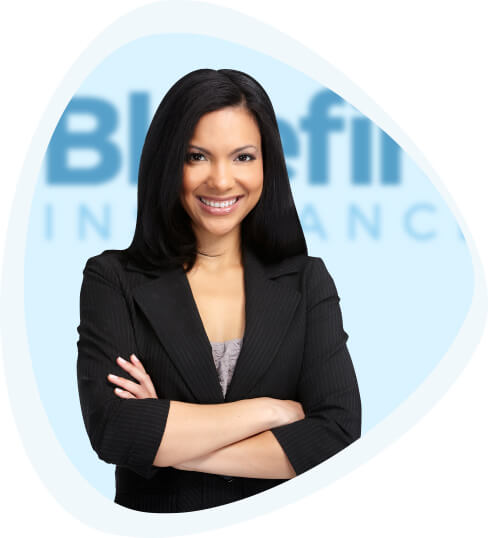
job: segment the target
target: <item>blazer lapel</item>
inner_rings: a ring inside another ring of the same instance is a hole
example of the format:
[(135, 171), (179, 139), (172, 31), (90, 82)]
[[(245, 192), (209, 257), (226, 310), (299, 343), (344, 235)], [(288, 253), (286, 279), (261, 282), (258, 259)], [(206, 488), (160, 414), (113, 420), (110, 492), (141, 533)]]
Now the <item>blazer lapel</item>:
[[(213, 359), (211, 345), (205, 330), (186, 275), (182, 267), (173, 269), (149, 271), (155, 278), (135, 287), (133, 291), (134, 298), (149, 321), (163, 347), (186, 382), (196, 401), (203, 403), (221, 403), (245, 398), (267, 369), (274, 358), (291, 322), (301, 296), (299, 291), (279, 284), (272, 279), (280, 274), (298, 271), (301, 265), (299, 255), (266, 267), (251, 250), (243, 247), (243, 258), (245, 289), (245, 332), (240, 352), (230, 385), (224, 398)], [(127, 270), (142, 270), (128, 261)]]
[(296, 272), (298, 268), (295, 257), (276, 266), (266, 268), (250, 249), (243, 248), (243, 255), (246, 301), (245, 309), (246, 313), (246, 323), (243, 342), (231, 381), (226, 394), (225, 401), (233, 401), (245, 398), (266, 371), (278, 352), (278, 349), (288, 330), (298, 304), (301, 298), (301, 293), (293, 288), (284, 286), (275, 281), (271, 278), (287, 272)]

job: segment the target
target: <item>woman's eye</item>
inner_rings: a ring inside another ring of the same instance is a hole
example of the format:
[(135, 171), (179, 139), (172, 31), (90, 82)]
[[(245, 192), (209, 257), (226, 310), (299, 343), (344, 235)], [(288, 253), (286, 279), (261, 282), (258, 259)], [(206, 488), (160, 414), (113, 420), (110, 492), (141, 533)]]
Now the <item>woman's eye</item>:
[[(242, 162), (247, 162), (255, 159), (255, 157), (253, 155), (249, 154), (242, 154), (238, 156), (238, 159)], [(241, 157), (249, 157), (249, 159), (241, 159)]]
[(205, 156), (201, 153), (195, 152), (190, 152), (186, 154), (186, 160), (190, 162), (191, 161), (198, 161), (202, 159), (197, 158), (195, 159), (193, 158), (194, 156), (201, 157), (199, 156), (203, 157)]

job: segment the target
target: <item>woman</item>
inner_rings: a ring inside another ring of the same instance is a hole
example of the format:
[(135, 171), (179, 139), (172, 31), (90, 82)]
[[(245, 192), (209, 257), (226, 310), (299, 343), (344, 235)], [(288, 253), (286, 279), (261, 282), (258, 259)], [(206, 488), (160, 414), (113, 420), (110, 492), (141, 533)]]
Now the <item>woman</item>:
[(142, 150), (138, 183), (138, 211), (134, 239), (126, 250), (107, 250), (87, 260), (81, 289), (77, 371), (82, 414), (92, 447), (102, 460), (116, 465), (116, 504), (146, 512), (186, 512), (225, 504), (259, 493), (316, 466), (358, 439), (361, 432), (361, 402), (354, 368), (347, 349), (337, 291), (322, 259), (309, 256), (292, 196), (274, 110), (265, 90), (254, 79), (240, 71), (200, 69), (183, 76), (167, 93), (154, 115)]

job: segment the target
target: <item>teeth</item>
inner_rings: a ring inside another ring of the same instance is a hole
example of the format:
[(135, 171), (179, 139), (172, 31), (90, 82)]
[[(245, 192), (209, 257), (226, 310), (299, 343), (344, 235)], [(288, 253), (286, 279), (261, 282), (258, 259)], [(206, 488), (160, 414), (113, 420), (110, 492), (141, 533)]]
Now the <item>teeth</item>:
[(232, 200), (230, 200), (223, 202), (217, 202), (205, 199), (201, 197), (199, 197), (200, 200), (207, 205), (214, 207), (222, 208), (227, 207), (234, 204), (237, 200), (237, 197)]

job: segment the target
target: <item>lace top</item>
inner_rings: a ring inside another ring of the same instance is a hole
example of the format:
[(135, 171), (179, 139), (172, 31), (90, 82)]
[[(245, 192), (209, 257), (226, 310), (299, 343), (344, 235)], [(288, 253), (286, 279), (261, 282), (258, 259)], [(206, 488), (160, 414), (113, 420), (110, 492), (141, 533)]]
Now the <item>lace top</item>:
[(213, 358), (214, 360), (223, 394), (225, 396), (232, 377), (242, 344), (243, 338), (237, 338), (221, 342), (211, 342)]

